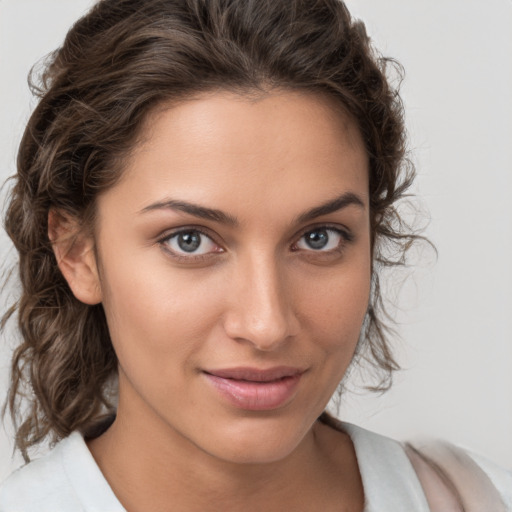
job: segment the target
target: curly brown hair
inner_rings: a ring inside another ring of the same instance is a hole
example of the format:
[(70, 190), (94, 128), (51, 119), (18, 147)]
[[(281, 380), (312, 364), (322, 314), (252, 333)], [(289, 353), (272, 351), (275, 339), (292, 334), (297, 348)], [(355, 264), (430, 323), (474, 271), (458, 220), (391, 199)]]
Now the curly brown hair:
[(50, 437), (51, 442), (68, 435), (74, 430), (89, 431), (115, 408), (117, 362), (101, 304), (92, 306), (81, 303), (73, 295), (59, 269), (48, 235), (48, 216), (50, 209), (68, 214), (86, 228), (93, 224), (96, 196), (116, 183), (148, 113), (161, 103), (183, 99), (195, 93), (211, 90), (229, 90), (243, 94), (275, 88), (315, 92), (334, 98), (357, 123), (369, 154), (371, 227), (373, 247), (372, 291), (356, 357), (381, 373), (373, 389), (384, 390), (390, 386), (392, 372), (398, 368), (390, 348), (388, 327), (379, 284), (379, 271), (386, 266), (404, 265), (407, 249), (417, 237), (401, 219), (395, 206), (404, 196), (415, 174), (407, 158), (402, 102), (387, 73), (392, 68), (400, 80), (401, 66), (375, 52), (361, 22), (354, 20), (341, 0), (101, 0), (71, 28), (62, 46), (49, 56), (39, 82), (30, 82), (39, 102), (29, 121), (20, 145), (16, 172), (4, 225), (19, 254), (20, 300), (3, 316), (2, 327), (15, 312), (22, 340), (13, 355), (8, 405), (16, 427), (16, 444), (27, 459), (28, 448)]

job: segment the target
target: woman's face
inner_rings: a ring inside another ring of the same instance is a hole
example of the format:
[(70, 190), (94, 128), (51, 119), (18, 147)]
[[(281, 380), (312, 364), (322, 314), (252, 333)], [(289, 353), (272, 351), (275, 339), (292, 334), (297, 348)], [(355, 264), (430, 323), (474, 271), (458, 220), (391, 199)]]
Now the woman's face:
[(119, 418), (149, 433), (158, 432), (224, 460), (240, 462), (263, 462), (282, 459), (299, 445), (325, 407), (347, 369), (356, 347), (369, 296), (371, 260), (367, 156), (357, 126), (325, 97), (295, 92), (272, 92), (256, 99), (217, 91), (153, 113), (144, 126), (143, 140), (129, 159), (121, 181), (99, 198), (96, 237), (101, 294), (111, 336), (119, 361)]

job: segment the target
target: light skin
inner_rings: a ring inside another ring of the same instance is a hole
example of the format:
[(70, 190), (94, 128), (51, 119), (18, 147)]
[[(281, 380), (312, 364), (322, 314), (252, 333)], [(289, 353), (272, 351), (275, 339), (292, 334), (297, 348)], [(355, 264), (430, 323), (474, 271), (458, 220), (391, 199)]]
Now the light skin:
[[(94, 236), (80, 235), (71, 250), (59, 242), (72, 228), (56, 212), (50, 214), (50, 233), (61, 269), (77, 299), (90, 304), (102, 302), (119, 363), (119, 405), (115, 422), (103, 435), (87, 444), (116, 495), (128, 511), (236, 511), (329, 510), (362, 511), (362, 486), (353, 447), (348, 436), (316, 421), (347, 370), (355, 349), (369, 299), (371, 264), (367, 153), (355, 123), (328, 98), (308, 93), (275, 90), (253, 97), (224, 91), (208, 93), (154, 111), (145, 122), (142, 141), (128, 159), (120, 181), (98, 198)], [(253, 401), (230, 399), (212, 384), (211, 373), (237, 367), (261, 370), (286, 367), (297, 370), (296, 383), (275, 403), (257, 393)]]

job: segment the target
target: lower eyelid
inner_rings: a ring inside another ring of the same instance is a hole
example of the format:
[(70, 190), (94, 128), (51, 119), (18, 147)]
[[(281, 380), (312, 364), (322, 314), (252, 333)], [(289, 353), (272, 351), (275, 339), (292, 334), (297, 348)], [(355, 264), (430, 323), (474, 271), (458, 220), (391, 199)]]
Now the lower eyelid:
[[(225, 249), (209, 234), (200, 229), (192, 227), (185, 227), (169, 233), (157, 241), (167, 253), (169, 253), (175, 258), (180, 260), (197, 261), (211, 257), (211, 256), (225, 252)], [(355, 236), (347, 230), (332, 226), (319, 226), (306, 230), (293, 245), (295, 251), (299, 250), (319, 255), (323, 254), (327, 255), (331, 253), (340, 252), (344, 249), (345, 244), (352, 242)], [(169, 241), (180, 234), (188, 232), (195, 232), (208, 239), (215, 249), (202, 254), (188, 253), (183, 250), (179, 252), (173, 249), (169, 245)], [(313, 248), (305, 249), (296, 248), (297, 243), (310, 232), (322, 231), (333, 232), (341, 238), (340, 243), (334, 248), (328, 250), (314, 249)]]
[[(211, 235), (200, 229), (192, 227), (190, 228), (186, 227), (167, 234), (158, 241), (158, 243), (166, 253), (176, 260), (185, 262), (187, 261), (193, 263), (210, 257), (223, 252), (224, 250), (221, 245), (217, 243)], [(183, 233), (199, 233), (200, 236), (208, 240), (215, 249), (200, 253), (194, 252), (187, 253), (185, 250), (172, 248), (170, 242)]]
[(318, 250), (312, 248), (303, 250), (309, 250), (314, 253), (326, 253), (337, 250), (346, 243), (352, 242), (354, 238), (351, 233), (345, 230), (341, 229), (337, 227), (329, 226), (319, 226), (316, 228), (310, 229), (303, 233), (294, 246), (307, 235), (316, 231), (324, 231), (334, 233), (342, 239), (336, 248), (331, 249), (326, 251)]

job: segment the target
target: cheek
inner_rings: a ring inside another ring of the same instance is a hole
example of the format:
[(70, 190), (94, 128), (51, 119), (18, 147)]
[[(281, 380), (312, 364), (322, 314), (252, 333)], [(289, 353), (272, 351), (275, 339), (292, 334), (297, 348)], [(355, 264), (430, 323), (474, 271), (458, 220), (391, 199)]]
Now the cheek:
[[(304, 280), (301, 287), (299, 309), (302, 313), (301, 322), (303, 333), (307, 333), (310, 354), (314, 355), (312, 361), (317, 371), (312, 373), (310, 391), (307, 400), (314, 405), (316, 411), (322, 411), (344, 377), (352, 361), (360, 337), (361, 329), (367, 310), (370, 290), (370, 260), (363, 255), (355, 265), (340, 266), (336, 272)], [(309, 290), (308, 294), (303, 290)]]
[[(213, 335), (218, 335), (227, 300), (235, 289), (228, 269), (178, 269), (170, 265), (161, 253), (152, 249), (135, 251), (122, 249), (122, 236), (111, 247), (117, 247), (116, 252), (102, 254), (102, 286), (105, 310), (113, 343), (122, 366), (132, 360), (134, 365), (153, 365), (169, 367), (189, 364)], [(370, 285), (370, 263), (369, 252), (362, 243), (358, 255), (332, 269), (304, 266), (288, 268), (286, 288), (287, 301), (300, 323), (301, 336), (326, 353), (341, 352), (348, 353), (357, 343), (362, 322), (367, 309)], [(120, 259), (119, 253), (127, 255)]]
[(138, 261), (135, 257), (132, 261), (124, 260), (108, 267), (107, 260), (104, 275), (109, 277), (101, 283), (104, 290), (104, 305), (110, 332), (121, 366), (130, 365), (133, 360), (133, 366), (163, 366), (167, 372), (170, 366), (177, 366), (200, 349), (201, 343), (219, 315), (218, 307), (219, 301), (215, 299), (218, 288), (208, 279), (202, 279), (187, 272), (176, 272), (160, 258), (150, 261)]
[(301, 303), (299, 308), (302, 313), (302, 322), (313, 334), (318, 343), (323, 345), (324, 350), (329, 353), (339, 351), (354, 350), (359, 338), (362, 324), (367, 311), (370, 291), (370, 259), (363, 257), (349, 269), (345, 268), (336, 273), (308, 279), (307, 283), (303, 282), (299, 289), (308, 290), (307, 294), (301, 291)]

